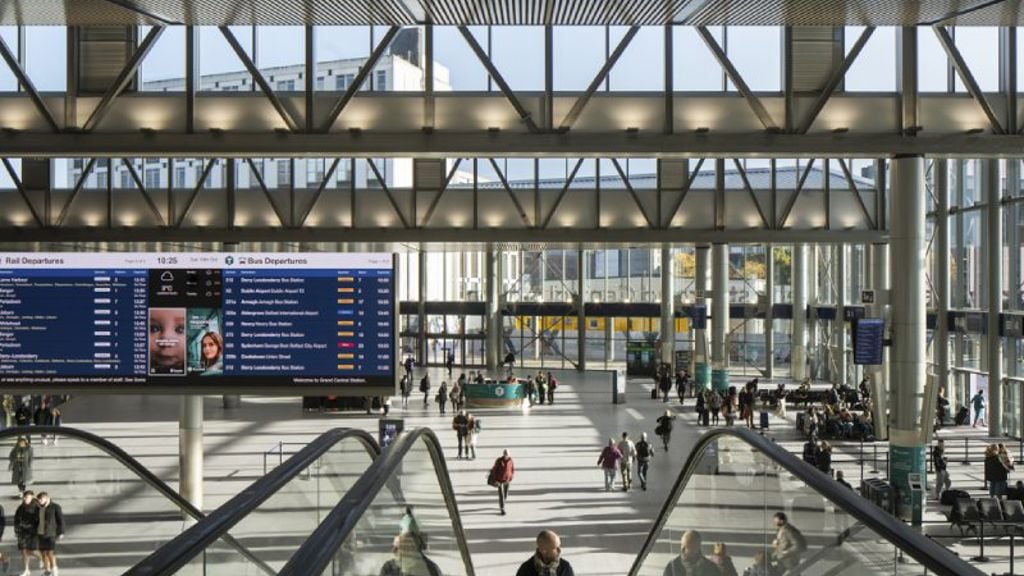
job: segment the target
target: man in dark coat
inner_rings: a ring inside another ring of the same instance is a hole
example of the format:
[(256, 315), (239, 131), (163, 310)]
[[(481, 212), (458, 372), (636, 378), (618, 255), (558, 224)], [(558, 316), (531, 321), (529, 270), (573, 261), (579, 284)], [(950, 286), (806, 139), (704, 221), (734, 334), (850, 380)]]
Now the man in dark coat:
[(21, 503), (16, 510), (14, 518), (14, 528), (17, 540), (17, 547), (21, 553), (24, 564), (24, 573), (28, 573), (30, 569), (30, 561), (32, 557), (36, 556), (38, 547), (38, 537), (37, 532), (38, 528), (39, 508), (32, 491), (24, 491)]
[(51, 501), (47, 492), (40, 492), (38, 496), (39, 510), (37, 533), (38, 539), (38, 548), (42, 557), (44, 572), (53, 576), (57, 576), (58, 572), (56, 554), (56, 542), (64, 535), (64, 521), (61, 506)]
[(716, 565), (703, 555), (701, 548), (702, 540), (701, 534), (695, 530), (687, 530), (682, 536), (680, 542), (680, 554), (673, 559), (664, 569), (663, 576), (720, 576), (721, 572)]
[(537, 536), (535, 554), (520, 566), (515, 576), (574, 576), (574, 572), (569, 562), (561, 558), (560, 538), (554, 531), (544, 530)]

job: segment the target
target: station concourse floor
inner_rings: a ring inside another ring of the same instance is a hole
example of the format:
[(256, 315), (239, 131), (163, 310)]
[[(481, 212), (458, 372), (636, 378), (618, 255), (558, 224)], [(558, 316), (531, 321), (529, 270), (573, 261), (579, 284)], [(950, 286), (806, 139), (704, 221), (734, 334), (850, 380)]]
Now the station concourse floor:
[[(555, 405), (536, 406), (531, 410), (474, 409), (482, 423), (477, 460), (457, 460), (455, 433), (451, 430), (452, 411), (442, 418), (434, 401), (424, 410), (422, 393), (414, 393), (405, 411), (396, 397), (389, 417), (406, 418), (406, 427), (431, 426), (442, 441), (476, 571), (482, 575), (512, 574), (533, 552), (536, 533), (548, 527), (561, 535), (564, 554), (579, 574), (620, 576), (627, 573), (700, 431), (679, 421), (668, 454), (659, 448), (650, 469), (648, 492), (640, 491), (638, 481), (631, 492), (604, 492), (603, 475), (595, 463), (608, 438), (628, 431), (635, 441), (644, 430), (656, 446), (655, 419), (670, 405), (650, 400), (648, 384), (631, 386), (626, 404), (612, 405), (608, 372), (590, 378), (571, 372), (555, 371), (560, 382)], [(361, 413), (302, 413), (300, 398), (243, 396), (241, 408), (223, 409), (220, 396), (208, 396), (204, 402), (205, 492), (203, 511), (211, 511), (262, 475), (263, 455), (280, 441), (296, 444), (286, 446), (286, 455), (331, 427), (360, 427), (376, 435), (378, 416)], [(167, 396), (77, 396), (65, 407), (63, 424), (98, 433), (126, 450), (172, 486), (177, 487), (179, 398)], [(487, 469), (506, 447), (515, 459), (516, 476), (511, 486), (506, 516), (499, 516), (496, 491), (484, 482)], [(434, 394), (444, 375), (440, 369), (430, 369)]]
[[(477, 574), (485, 575), (512, 574), (532, 553), (536, 534), (547, 527), (561, 535), (563, 553), (580, 575), (626, 575), (685, 460), (703, 429), (697, 426), (691, 398), (681, 412), (676, 401), (666, 404), (650, 399), (651, 380), (631, 378), (626, 404), (613, 405), (607, 373), (582, 375), (567, 371), (556, 371), (560, 382), (555, 405), (534, 406), (530, 411), (489, 409), (472, 411), (483, 420), (476, 461), (456, 460), (456, 438), (451, 428), (452, 411), (442, 418), (434, 401), (424, 410), (422, 394), (414, 392), (406, 411), (395, 397), (390, 417), (406, 419), (406, 427), (432, 426), (443, 445)], [(208, 396), (204, 404), (205, 488), (204, 512), (212, 510), (263, 475), (264, 454), (285, 441), (285, 456), (332, 427), (360, 427), (376, 435), (378, 416), (357, 412), (335, 413), (302, 413), (300, 398), (244, 396), (240, 408), (224, 409), (220, 396)], [(179, 398), (167, 396), (76, 396), (64, 409), (64, 423), (100, 434), (132, 454), (173, 487), (177, 487)], [(610, 437), (618, 438), (626, 430), (635, 441), (644, 430), (658, 450), (650, 468), (648, 492), (639, 491), (638, 481), (631, 492), (604, 492), (602, 471), (595, 465), (600, 451)], [(483, 482), (488, 468), (506, 447), (515, 459), (517, 475), (511, 487), (506, 517), (499, 515), (495, 491)], [(768, 436), (798, 455), (804, 441), (794, 428), (797, 410), (790, 408), (786, 422), (772, 415)], [(858, 442), (835, 442), (836, 465), (856, 487), (860, 476)], [(981, 465), (961, 466), (950, 457), (950, 470), (954, 487), (970, 487), (976, 497), (981, 495)], [(678, 414), (669, 453), (663, 453), (653, 431), (656, 419), (669, 406)], [(989, 573), (1009, 568), (1009, 544), (1005, 538), (985, 545), (990, 562), (978, 566)], [(939, 540), (968, 559), (978, 550), (973, 538)], [(945, 438), (987, 440), (982, 429), (958, 428), (941, 431)], [(929, 500), (925, 518), (937, 523), (928, 533), (945, 533), (939, 503)], [(431, 369), (432, 395), (445, 375), (440, 369)], [(268, 467), (276, 465), (276, 455), (269, 458)]]

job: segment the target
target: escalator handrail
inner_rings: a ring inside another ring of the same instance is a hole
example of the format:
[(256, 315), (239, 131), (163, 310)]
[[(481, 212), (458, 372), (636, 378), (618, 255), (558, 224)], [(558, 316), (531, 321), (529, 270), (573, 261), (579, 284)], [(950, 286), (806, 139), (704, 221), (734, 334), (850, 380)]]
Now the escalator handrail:
[(328, 451), (347, 439), (354, 439), (360, 442), (374, 461), (380, 453), (380, 448), (375, 438), (363, 429), (336, 428), (325, 432), (288, 459), (206, 516), (203, 520), (190, 527), (124, 573), (124, 576), (161, 576), (175, 573), (217, 541), (228, 536), (228, 531), (311, 466)]
[[(40, 435), (60, 435), (78, 440), (90, 445), (106, 453), (127, 468), (151, 487), (155, 489), (191, 518), (197, 521), (203, 520), (205, 516), (202, 512), (133, 457), (116, 445), (97, 435), (77, 428), (60, 426), (33, 426), (10, 427), (0, 431), (0, 441), (13, 437)], [(227, 538), (226, 541), (241, 554), (252, 561), (259, 563), (255, 556), (233, 539)]]
[(108, 454), (135, 474), (171, 501), (194, 519), (199, 520), (204, 518), (204, 514), (191, 503), (144, 466), (137, 460), (122, 449), (104, 438), (92, 433), (77, 428), (61, 426), (22, 426), (8, 428), (0, 431), (0, 442), (12, 437), (44, 435), (59, 435), (76, 439), (92, 446)]
[(428, 450), (454, 530), (457, 544), (468, 576), (475, 576), (464, 530), (440, 442), (431, 428), (416, 428), (400, 434), (355, 484), (281, 570), (277, 576), (306, 576), (323, 573), (336, 553), (379, 494), (394, 477), (408, 452), (420, 441), (424, 442)]
[(691, 452), (629, 573), (630, 576), (637, 576), (645, 560), (656, 544), (659, 535), (704, 455), (707, 446), (723, 437), (732, 436), (744, 442), (764, 455), (837, 507), (892, 544), (902, 550), (938, 576), (983, 576), (983, 572), (972, 566), (946, 548), (911, 528), (874, 504), (836, 482), (830, 477), (797, 458), (779, 445), (763, 436), (745, 428), (719, 428), (702, 434)]

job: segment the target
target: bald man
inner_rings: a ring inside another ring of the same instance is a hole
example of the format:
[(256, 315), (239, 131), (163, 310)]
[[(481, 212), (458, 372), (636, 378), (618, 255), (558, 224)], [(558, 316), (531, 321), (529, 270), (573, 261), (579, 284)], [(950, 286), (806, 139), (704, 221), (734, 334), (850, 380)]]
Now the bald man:
[(574, 572), (570, 564), (565, 560), (561, 558), (560, 538), (554, 531), (544, 530), (536, 538), (536, 551), (533, 557), (523, 563), (517, 572), (515, 576), (574, 576)]
[(701, 534), (695, 530), (687, 530), (682, 536), (680, 542), (680, 554), (669, 563), (664, 569), (663, 576), (720, 576), (721, 572), (711, 561), (704, 556), (701, 550), (702, 542)]

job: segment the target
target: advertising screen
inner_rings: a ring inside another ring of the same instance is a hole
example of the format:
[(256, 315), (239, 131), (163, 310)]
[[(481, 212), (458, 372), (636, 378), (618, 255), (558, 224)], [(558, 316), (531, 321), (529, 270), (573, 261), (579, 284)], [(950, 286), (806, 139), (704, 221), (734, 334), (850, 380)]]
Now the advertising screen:
[(183, 393), (219, 390), (276, 393), (323, 391), (341, 395), (382, 394), (395, 389), (396, 337), (395, 259), (392, 254), (214, 253), (0, 253), (0, 386), (5, 390), (172, 392)]

